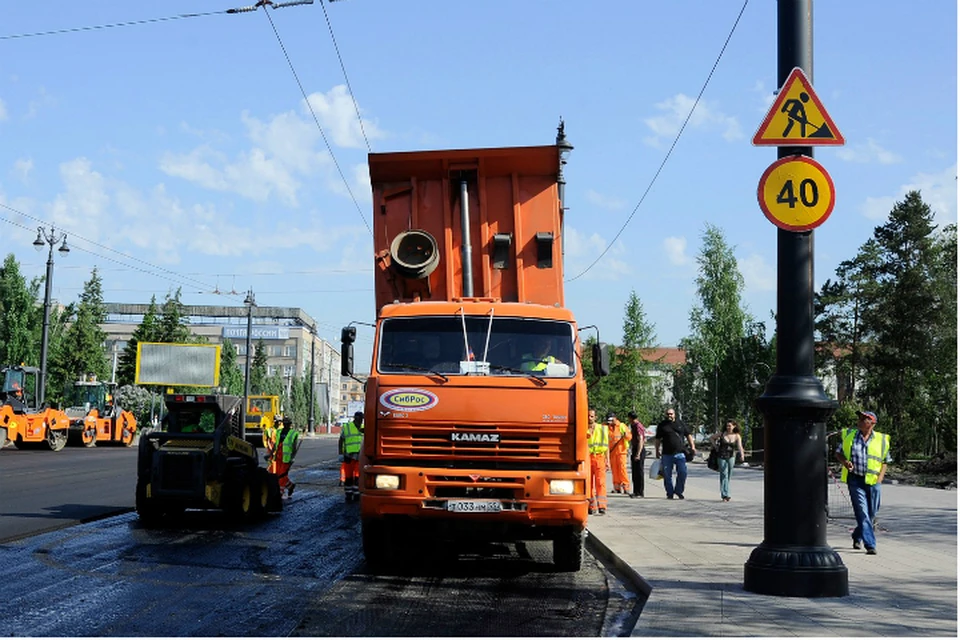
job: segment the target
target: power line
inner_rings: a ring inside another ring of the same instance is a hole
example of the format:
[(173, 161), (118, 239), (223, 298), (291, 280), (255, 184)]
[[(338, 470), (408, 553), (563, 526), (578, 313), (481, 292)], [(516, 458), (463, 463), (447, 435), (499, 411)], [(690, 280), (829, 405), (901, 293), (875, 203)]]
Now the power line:
[[(71, 231), (69, 232), (70, 238), (74, 240), (78, 239), (90, 245), (101, 248), (130, 260), (143, 264), (152, 269), (168, 273), (179, 280), (174, 280), (173, 278), (126, 263), (94, 252), (75, 244), (75, 248), (90, 254), (143, 273), (172, 281), (180, 285), (189, 284), (193, 286), (200, 286), (210, 289), (209, 283), (185, 276), (173, 271), (153, 264), (94, 241)], [(51, 223), (16, 209), (0, 201), (0, 207), (43, 225), (53, 226)], [(0, 218), (1, 220), (29, 231), (33, 231), (29, 227), (5, 218)]]
[(743, 5), (701, 89), (668, 150), (653, 177), (643, 193), (638, 203), (609, 244), (591, 264), (577, 275), (567, 280), (567, 282), (572, 282), (578, 279), (592, 269), (614, 245), (633, 218), (649, 193), (671, 155), (703, 95), (737, 27), (750, 0), (744, 0)]
[(348, 91), (355, 108), (361, 132), (366, 144), (369, 153), (372, 153), (371, 146), (367, 137), (357, 101), (348, 77), (344, 62), (340, 52), (329, 15), (322, 0), (320, 3), (323, 10), (336, 54), (340, 63)]
[(267, 11), (264, 12), (274, 32), (285, 58), (317, 127), (328, 150), (336, 168), (356, 208), (357, 212), (368, 231), (372, 236), (372, 230), (364, 215), (336, 157), (324, 131), (306, 93), (279, 33), (272, 19)]
[(171, 21), (189, 18), (202, 17), (227, 13), (230, 11), (213, 11), (209, 12), (182, 14), (166, 17), (139, 20), (116, 23), (88, 26), (68, 28), (38, 32), (16, 34), (12, 34), (0, 36), (0, 40), (7, 40), (81, 32), (139, 25)]

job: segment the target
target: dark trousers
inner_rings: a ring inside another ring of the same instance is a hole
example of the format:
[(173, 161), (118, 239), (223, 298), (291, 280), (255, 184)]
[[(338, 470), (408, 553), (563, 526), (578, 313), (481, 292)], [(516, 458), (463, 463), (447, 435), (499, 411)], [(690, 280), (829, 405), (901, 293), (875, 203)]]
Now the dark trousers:
[(633, 488), (633, 494), (635, 495), (644, 496), (644, 471), (646, 452), (642, 450), (640, 459), (635, 459), (631, 454), (631, 464)]

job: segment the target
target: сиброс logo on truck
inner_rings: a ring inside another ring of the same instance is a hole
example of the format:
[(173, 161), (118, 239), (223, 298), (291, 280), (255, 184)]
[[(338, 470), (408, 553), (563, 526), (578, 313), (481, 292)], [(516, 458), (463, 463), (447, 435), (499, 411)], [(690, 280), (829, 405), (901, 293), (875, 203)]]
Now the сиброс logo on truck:
[(383, 393), (380, 398), (380, 402), (385, 408), (397, 411), (413, 412), (420, 411), (424, 411), (432, 408), (438, 404), (439, 400), (435, 394), (427, 390), (412, 388), (400, 388)]

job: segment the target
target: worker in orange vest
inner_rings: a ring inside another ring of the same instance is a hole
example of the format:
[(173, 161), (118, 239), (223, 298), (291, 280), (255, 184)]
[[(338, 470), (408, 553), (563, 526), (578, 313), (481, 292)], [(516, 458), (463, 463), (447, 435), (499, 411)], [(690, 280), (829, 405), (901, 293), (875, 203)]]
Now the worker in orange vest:
[(607, 417), (609, 448), (609, 458), (612, 475), (613, 487), (613, 493), (629, 494), (629, 482), (627, 472), (627, 461), (630, 443), (632, 436), (629, 426), (620, 422), (612, 411)]
[(606, 481), (608, 446), (608, 431), (603, 425), (596, 422), (596, 412), (592, 408), (588, 413), (588, 439), (591, 475), (589, 490), (588, 514), (598, 513), (602, 515), (606, 513), (607, 504)]

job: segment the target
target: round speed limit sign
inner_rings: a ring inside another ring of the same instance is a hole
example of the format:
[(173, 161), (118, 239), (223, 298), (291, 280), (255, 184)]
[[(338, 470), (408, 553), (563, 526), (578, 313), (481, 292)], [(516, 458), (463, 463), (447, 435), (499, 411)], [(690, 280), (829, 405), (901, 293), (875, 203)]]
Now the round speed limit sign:
[(807, 231), (820, 225), (831, 215), (835, 202), (835, 193), (833, 181), (824, 168), (812, 158), (800, 154), (779, 159), (768, 168), (761, 177), (758, 189), (758, 198), (759, 204), (766, 217), (779, 228), (789, 231)]

